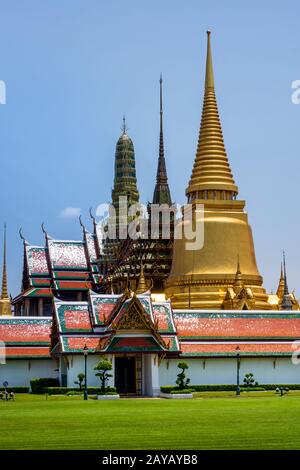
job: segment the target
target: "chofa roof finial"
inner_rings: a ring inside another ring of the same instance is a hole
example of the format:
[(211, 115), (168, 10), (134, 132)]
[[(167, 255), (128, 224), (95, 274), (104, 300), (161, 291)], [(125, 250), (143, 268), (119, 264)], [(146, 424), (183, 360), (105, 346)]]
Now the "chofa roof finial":
[(21, 226), (19, 229), (19, 235), (21, 239), (25, 245), (28, 244), (27, 240), (25, 238), (22, 231), (22, 230)]
[(79, 215), (79, 222), (81, 227), (82, 227), (85, 232), (86, 230), (84, 223), (82, 221), (82, 215)]

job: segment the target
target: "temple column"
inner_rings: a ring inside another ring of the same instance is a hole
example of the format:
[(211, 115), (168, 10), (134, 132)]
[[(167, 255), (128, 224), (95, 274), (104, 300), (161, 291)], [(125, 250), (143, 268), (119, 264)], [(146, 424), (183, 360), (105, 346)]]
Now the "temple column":
[(40, 298), (38, 300), (38, 316), (43, 316), (43, 300), (44, 299)]
[(152, 392), (152, 396), (157, 397), (155, 396), (159, 396), (160, 392), (159, 377), (159, 366), (158, 355), (156, 354), (151, 354), (151, 372)]
[(27, 298), (26, 297), (24, 305), (25, 309), (25, 316), (29, 316), (30, 314), (30, 300)]

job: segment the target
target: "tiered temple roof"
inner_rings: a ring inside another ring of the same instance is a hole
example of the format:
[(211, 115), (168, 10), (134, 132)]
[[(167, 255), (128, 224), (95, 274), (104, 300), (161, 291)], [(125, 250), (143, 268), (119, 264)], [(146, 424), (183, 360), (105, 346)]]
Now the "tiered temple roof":
[(225, 311), (220, 313), (209, 311), (185, 311), (174, 310), (174, 320), (176, 325), (179, 338), (194, 340), (200, 339), (203, 340), (223, 339), (234, 340), (239, 339), (243, 340), (264, 339), (264, 338), (277, 340), (284, 339), (300, 338), (300, 313), (262, 312), (256, 311), (252, 313), (243, 311)]
[(182, 351), (181, 356), (186, 357), (236, 357), (238, 346), (239, 348), (240, 355), (244, 357), (251, 356), (249, 357), (260, 356), (260, 357), (267, 356), (272, 357), (291, 356), (293, 351), (293, 342), (279, 343), (270, 343), (266, 342), (260, 343), (246, 343), (236, 342), (234, 343), (182, 343)]
[[(85, 298), (89, 289), (97, 290), (100, 287), (102, 278), (99, 272), (96, 261), (99, 248), (96, 234), (91, 233), (83, 227), (83, 241), (63, 240), (57, 240), (50, 237), (46, 233), (45, 240), (45, 246), (38, 246), (30, 245), (23, 237), (24, 245), (24, 259), (23, 268), (22, 293), (13, 300), (16, 311), (16, 315), (22, 314), (27, 315), (50, 315), (49, 305), (52, 301), (52, 296), (54, 295), (60, 298), (68, 298), (78, 300)], [(45, 301), (39, 308), (38, 299), (44, 299)], [(48, 308), (44, 309), (47, 304)]]
[(0, 336), (1, 340), (5, 345), (5, 354), (7, 359), (16, 359), (28, 358), (32, 359), (49, 358), (50, 335), (52, 324), (52, 318), (11, 317), (13, 318), (0, 318)]
[(86, 343), (91, 353), (134, 352), (155, 352), (163, 354), (167, 353), (172, 355), (179, 352), (179, 346), (175, 326), (173, 320), (171, 308), (169, 303), (153, 303), (149, 295), (137, 296), (128, 292), (121, 296), (111, 295), (98, 295), (91, 292), (87, 302), (67, 302), (55, 300), (54, 305), (55, 320), (52, 335), (52, 350), (56, 353), (81, 353)]
[[(243, 355), (268, 356), (292, 355), (294, 345), (293, 341), (300, 337), (300, 314), (294, 313), (290, 314), (258, 312), (246, 314), (242, 311), (211, 312), (183, 311), (173, 311), (169, 302), (153, 302), (149, 295), (134, 297), (129, 296), (103, 295), (91, 294), (88, 302), (55, 302), (55, 312), (60, 351), (64, 353), (81, 353), (86, 343), (91, 352), (138, 352), (141, 348), (145, 353), (149, 350), (173, 355), (194, 357), (219, 356), (229, 356), (236, 355), (236, 347), (239, 346)], [(150, 333), (139, 335), (141, 325), (134, 324), (137, 320), (132, 305), (135, 301), (140, 305), (153, 328)], [(125, 331), (117, 326), (128, 313)], [(158, 341), (153, 332), (160, 336), (162, 341)], [(130, 320), (132, 315), (134, 320)]]
[(300, 312), (270, 312), (218, 311), (172, 310), (170, 302), (154, 302), (149, 295), (137, 295), (127, 292), (122, 295), (109, 295), (90, 292), (86, 301), (65, 301), (55, 298), (53, 302), (54, 308), (53, 318), (12, 317), (0, 319), (0, 336), (5, 343), (7, 358), (50, 358), (50, 350), (55, 358), (59, 354), (81, 354), (86, 344), (90, 353), (101, 354), (136, 352), (155, 352), (162, 357), (236, 357), (236, 348), (239, 347), (241, 356), (267, 356), (271, 357), (292, 356), (295, 349), (295, 341), (300, 339)]

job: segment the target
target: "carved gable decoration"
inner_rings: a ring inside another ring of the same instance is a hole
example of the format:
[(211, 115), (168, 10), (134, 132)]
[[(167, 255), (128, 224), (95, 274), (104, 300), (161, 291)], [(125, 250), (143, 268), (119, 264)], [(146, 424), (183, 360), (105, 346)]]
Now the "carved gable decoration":
[(139, 329), (155, 331), (155, 326), (148, 315), (145, 312), (143, 307), (135, 295), (128, 303), (129, 304), (123, 306), (120, 311), (120, 318), (114, 326), (116, 330), (124, 329), (128, 329), (132, 330)]
[(165, 344), (161, 336), (158, 331), (158, 325), (156, 321), (154, 324), (149, 314), (145, 311), (143, 306), (137, 297), (135, 295), (129, 300), (125, 301), (118, 314), (115, 321), (112, 326), (115, 331), (115, 333), (120, 330), (132, 330), (133, 333), (135, 329), (136, 330), (147, 330), (151, 332), (151, 333), (163, 350), (167, 349)]
[(237, 295), (237, 299), (247, 299), (251, 300), (253, 299), (253, 295), (251, 289), (243, 287)]
[[(113, 309), (110, 315), (110, 319), (116, 318), (121, 311), (123, 307), (125, 302), (129, 299), (130, 299), (130, 293), (126, 288), (126, 290), (122, 296), (120, 296)], [(113, 321), (114, 323), (114, 320)]]

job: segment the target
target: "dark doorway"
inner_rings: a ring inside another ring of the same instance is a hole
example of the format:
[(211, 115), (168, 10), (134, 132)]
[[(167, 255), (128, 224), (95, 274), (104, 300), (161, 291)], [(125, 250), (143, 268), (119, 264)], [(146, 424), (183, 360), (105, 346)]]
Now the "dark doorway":
[(115, 357), (115, 385), (119, 393), (124, 394), (132, 393), (136, 393), (136, 364), (135, 357), (130, 356), (128, 357)]

